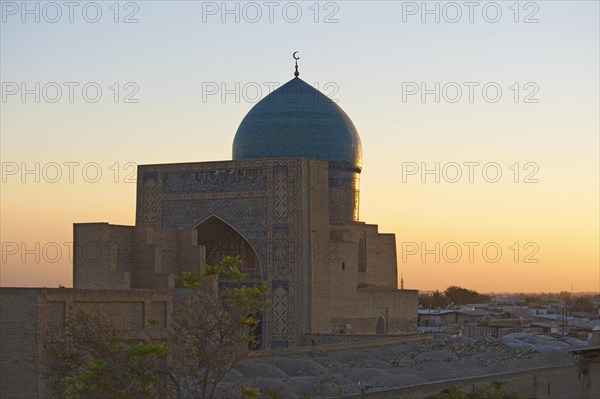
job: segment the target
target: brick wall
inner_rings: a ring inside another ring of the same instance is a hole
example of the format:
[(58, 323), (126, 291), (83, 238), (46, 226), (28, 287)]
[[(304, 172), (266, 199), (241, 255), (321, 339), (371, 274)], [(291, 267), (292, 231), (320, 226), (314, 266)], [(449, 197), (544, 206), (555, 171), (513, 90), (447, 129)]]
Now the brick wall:
[(172, 230), (141, 227), (111, 225), (107, 223), (85, 223), (74, 225), (74, 288), (91, 289), (125, 289), (130, 288), (171, 289), (176, 287), (175, 276), (184, 270), (198, 272), (204, 267), (204, 247), (198, 246), (192, 230)]
[(112, 320), (116, 326), (137, 330), (149, 327), (148, 320), (157, 320), (159, 329), (168, 324), (173, 310), (173, 294), (179, 290), (109, 290), (26, 288), (0, 288), (0, 398), (44, 398), (48, 396), (42, 374), (40, 357), (43, 353), (43, 345), (56, 339), (63, 329), (63, 322), (80, 309), (93, 315), (97, 313)]
[(29, 399), (37, 397), (38, 390), (37, 377), (38, 372), (36, 359), (38, 354), (37, 329), (37, 290), (26, 288), (0, 288), (0, 312), (1, 316), (0, 345), (0, 398)]

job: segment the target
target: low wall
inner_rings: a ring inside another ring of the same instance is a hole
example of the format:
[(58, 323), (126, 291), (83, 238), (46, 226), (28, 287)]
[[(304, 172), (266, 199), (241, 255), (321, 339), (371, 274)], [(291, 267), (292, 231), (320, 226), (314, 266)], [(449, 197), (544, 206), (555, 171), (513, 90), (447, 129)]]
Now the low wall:
[(384, 335), (364, 334), (305, 334), (301, 339), (302, 346), (319, 346), (331, 344), (359, 343), (363, 342), (389, 340), (394, 340), (398, 343), (416, 342), (430, 340), (433, 338), (430, 334), (416, 333), (408, 333), (406, 334), (388, 334)]
[[(349, 349), (358, 350), (409, 343), (416, 342), (421, 343), (434, 340), (433, 334), (411, 334), (402, 336), (386, 335), (335, 335), (335, 337), (344, 337), (344, 339), (336, 340), (332, 340), (334, 343), (321, 343), (329, 341), (319, 340), (319, 344), (312, 345), (309, 338), (308, 339), (309, 344), (304, 346), (264, 350), (252, 352), (250, 362), (259, 357), (280, 356), (306, 354), (312, 354), (316, 352), (325, 353), (339, 351)], [(308, 338), (318, 334), (310, 334), (303, 337), (303, 343)], [(321, 336), (332, 336), (334, 335), (319, 334)]]
[[(515, 372), (496, 374), (485, 376), (442, 381), (401, 388), (368, 392), (363, 396), (367, 398), (388, 399), (422, 399), (439, 392), (443, 389), (452, 386), (461, 386), (465, 392), (470, 392), (473, 388), (488, 385), (494, 381), (505, 382), (504, 390), (539, 399), (579, 399), (583, 398), (582, 382), (578, 379), (576, 365), (568, 365), (524, 370)], [(360, 394), (343, 397), (347, 399), (362, 398)]]

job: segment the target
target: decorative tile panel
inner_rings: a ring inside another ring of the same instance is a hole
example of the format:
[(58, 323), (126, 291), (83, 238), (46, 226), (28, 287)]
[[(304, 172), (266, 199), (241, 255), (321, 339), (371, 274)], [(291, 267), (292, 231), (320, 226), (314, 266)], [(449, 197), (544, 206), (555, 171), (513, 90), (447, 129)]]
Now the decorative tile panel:
[(258, 191), (265, 190), (267, 186), (267, 170), (264, 168), (230, 168), (203, 169), (191, 172), (166, 173), (163, 177), (163, 193), (170, 193), (214, 192), (222, 191), (230, 192), (253, 191)]
[(272, 321), (273, 325), (273, 340), (286, 340), (287, 336), (288, 322), (288, 312), (289, 308), (288, 301), (288, 293), (289, 285), (287, 281), (275, 280), (272, 283), (272, 309), (273, 317)]
[(276, 218), (285, 218), (288, 214), (288, 196), (287, 167), (275, 167), (273, 173), (274, 171), (274, 185), (273, 189), (274, 203), (274, 213)]
[(305, 258), (308, 254), (308, 206), (309, 190), (302, 185), (308, 185), (308, 160), (289, 158), (280, 159), (153, 165), (143, 165), (138, 168), (138, 176), (152, 176), (145, 180), (138, 180), (137, 224), (154, 224), (158, 228), (179, 229), (191, 229), (213, 215), (223, 220), (241, 234), (255, 249), (263, 278), (270, 288), (274, 307), (263, 314), (263, 347), (283, 347), (299, 345), (304, 326), (308, 325), (308, 267), (310, 260)]
[(145, 225), (155, 225), (157, 221), (158, 191), (157, 188), (157, 182), (154, 178), (149, 178), (144, 180), (143, 191), (143, 221)]

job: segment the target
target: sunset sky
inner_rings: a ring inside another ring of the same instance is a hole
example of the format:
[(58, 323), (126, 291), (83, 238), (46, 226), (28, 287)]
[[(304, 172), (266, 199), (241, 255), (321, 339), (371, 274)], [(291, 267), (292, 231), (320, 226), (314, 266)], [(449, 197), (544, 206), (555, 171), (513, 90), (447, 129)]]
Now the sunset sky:
[(71, 248), (73, 223), (92, 222), (133, 225), (135, 217), (135, 165), (231, 160), (231, 144), (241, 119), (258, 100), (293, 77), (292, 52), (299, 51), (300, 77), (337, 101), (355, 123), (363, 143), (360, 220), (379, 225), (379, 232), (396, 233), (398, 267), (408, 289), (432, 290), (457, 285), (486, 292), (600, 291), (599, 227), (599, 96), (599, 5), (597, 1), (478, 2), (470, 7), (461, 2), (410, 2), (392, 1), (278, 2), (228, 2), (183, 1), (78, 2), (71, 8), (58, 3), (2, 1), (0, 34), (1, 122), (1, 286), (72, 286)]

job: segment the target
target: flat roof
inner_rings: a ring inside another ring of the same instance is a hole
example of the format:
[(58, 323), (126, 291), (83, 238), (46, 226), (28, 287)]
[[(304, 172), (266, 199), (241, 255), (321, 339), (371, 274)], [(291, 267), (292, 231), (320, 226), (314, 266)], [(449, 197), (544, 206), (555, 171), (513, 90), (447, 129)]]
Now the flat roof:
[(568, 351), (571, 353), (578, 354), (583, 354), (596, 352), (600, 352), (600, 346), (596, 346), (594, 347), (579, 349), (572, 350)]

